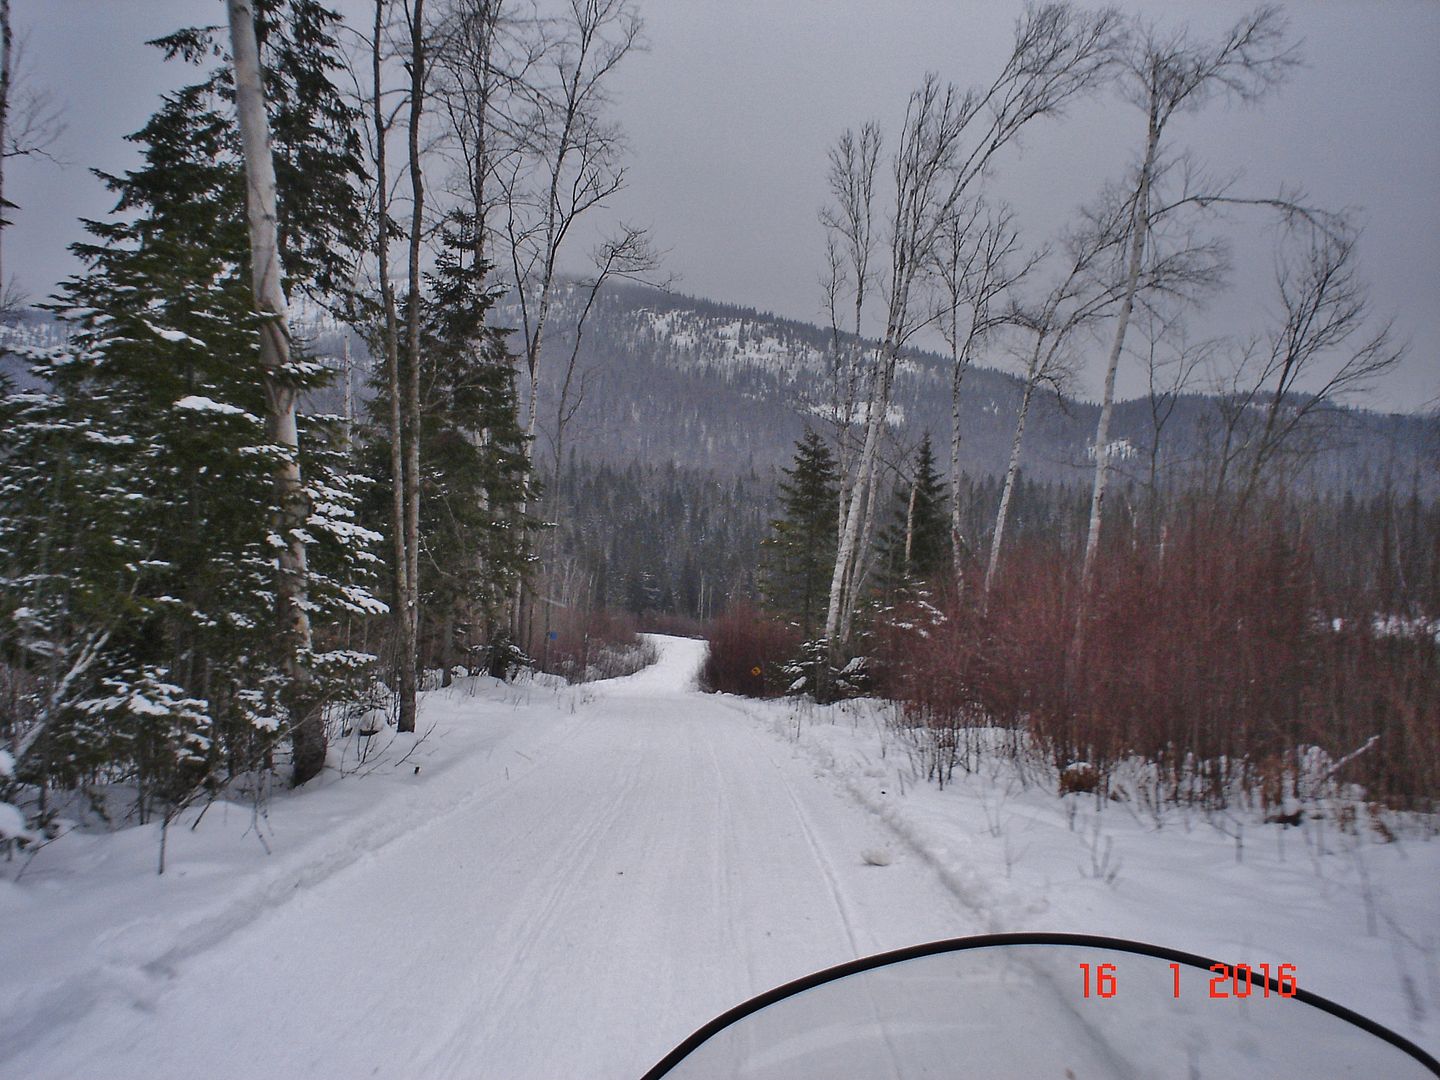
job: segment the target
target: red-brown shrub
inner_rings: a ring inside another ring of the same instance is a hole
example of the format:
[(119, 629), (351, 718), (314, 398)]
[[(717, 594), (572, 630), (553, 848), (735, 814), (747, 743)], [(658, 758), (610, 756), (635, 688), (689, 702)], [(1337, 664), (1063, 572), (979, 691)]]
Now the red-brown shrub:
[(707, 636), (711, 645), (701, 673), (701, 686), (708, 691), (733, 693), (754, 697), (773, 697), (783, 695), (791, 679), (780, 669), (798, 653), (801, 642), (798, 631), (757, 611), (748, 605), (738, 605), (711, 622)]
[(973, 593), (950, 605), (945, 623), (927, 636), (885, 644), (893, 661), (892, 688), (911, 722), (939, 728), (974, 723), (977, 714), (1005, 726), (1023, 726), (1058, 767), (1087, 761), (1104, 775), (1120, 760), (1140, 758), (1157, 766), (1163, 798), (1217, 805), (1241, 792), (1267, 803), (1313, 792), (1322, 781), (1357, 783), (1372, 797), (1403, 808), (1431, 809), (1440, 786), (1440, 654), (1431, 631), (1401, 635), (1376, 625), (1376, 598), (1359, 595), (1337, 629), (1319, 597), (1317, 570), (1305, 544), (1291, 536), (1277, 514), (1240, 521), (1212, 510), (1195, 509), (1171, 522), (1162, 545), (1119, 531), (1100, 550), (1083, 632), (1078, 634), (1079, 588), (1076, 557), (1054, 544), (1032, 544), (1009, 553), (987, 603)]
[(526, 650), (538, 670), (560, 675), (572, 683), (629, 674), (654, 661), (654, 654), (637, 636), (637, 619), (628, 613), (553, 606), (531, 622)]

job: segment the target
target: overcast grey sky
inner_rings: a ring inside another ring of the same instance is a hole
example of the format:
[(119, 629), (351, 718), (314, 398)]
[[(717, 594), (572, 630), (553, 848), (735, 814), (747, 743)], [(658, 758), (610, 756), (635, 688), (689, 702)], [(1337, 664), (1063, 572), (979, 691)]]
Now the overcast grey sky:
[[(961, 84), (985, 81), (1002, 61), (1019, 3), (999, 0), (639, 0), (650, 48), (618, 72), (616, 110), (633, 146), (629, 188), (613, 202), (614, 215), (652, 228), (682, 291), (818, 321), (823, 236), (815, 214), (823, 199), (826, 149), (841, 129), (875, 118), (893, 135), (909, 93), (928, 69)], [(1259, 109), (1216, 106), (1176, 123), (1176, 138), (1218, 173), (1242, 172), (1244, 189), (1270, 195), (1283, 181), (1302, 184), (1317, 204), (1356, 209), (1365, 228), (1361, 255), (1377, 309), (1395, 316), (1397, 333), (1413, 345), (1407, 365), (1367, 404), (1409, 412), (1440, 396), (1440, 4), (1430, 0), (1309, 0), (1284, 6), (1307, 65)], [(221, 0), (16, 0), (13, 18), (29, 35), (29, 69), (65, 102), (68, 129), (58, 149), (66, 168), (35, 160), (11, 165), (5, 192), (21, 206), (7, 240), (7, 263), (33, 295), (43, 294), (74, 267), (64, 247), (80, 237), (77, 217), (104, 215), (110, 203), (87, 168), (124, 169), (136, 158), (121, 136), (142, 126), (161, 93), (187, 74), (142, 43), (182, 24), (223, 20)], [(1017, 205), (1026, 242), (1040, 244), (1128, 162), (1143, 134), (1143, 118), (1109, 95), (1072, 110), (1068, 120), (1032, 127), (1022, 151), (1001, 161), (991, 191)], [(1206, 332), (1252, 327), (1261, 314), (1270, 265), (1264, 247), (1245, 243), (1254, 223), (1235, 230), (1240, 287), (1195, 321)], [(1254, 5), (1226, 1), (1126, 0), (1120, 7), (1214, 34)], [(338, 0), (338, 8), (363, 12), (362, 0)]]

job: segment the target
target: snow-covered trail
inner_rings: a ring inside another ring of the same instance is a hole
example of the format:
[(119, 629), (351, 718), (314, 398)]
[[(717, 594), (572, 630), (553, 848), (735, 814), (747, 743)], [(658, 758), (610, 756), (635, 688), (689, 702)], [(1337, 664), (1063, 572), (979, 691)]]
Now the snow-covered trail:
[(772, 985), (862, 954), (986, 929), (919, 859), (902, 859), (886, 867), (866, 866), (861, 851), (895, 843), (885, 826), (817, 774), (809, 759), (762, 730), (732, 702), (692, 690), (704, 643), (662, 638), (660, 663), (633, 677), (593, 685), (578, 697), (574, 714), (535, 710), (533, 738), (514, 744), (502, 766), (492, 745), (446, 767), (452, 804), (406, 825), (396, 838), (277, 903), (209, 946), (150, 975), (151, 990), (139, 999), (112, 994), (8, 1061), (0, 1051), (0, 1077), (79, 1077), (635, 1077), (707, 1018)]

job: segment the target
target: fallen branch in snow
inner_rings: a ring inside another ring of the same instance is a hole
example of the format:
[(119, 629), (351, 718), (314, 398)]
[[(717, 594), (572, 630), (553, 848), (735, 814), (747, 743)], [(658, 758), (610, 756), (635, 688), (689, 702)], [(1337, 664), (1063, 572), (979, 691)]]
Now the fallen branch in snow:
[(394, 767), (398, 767), (406, 762), (406, 761), (428, 738), (435, 729), (436, 724), (433, 720), (430, 726), (424, 734), (418, 737), (410, 748), (398, 761), (394, 763)]
[(1347, 764), (1356, 759), (1371, 749), (1379, 742), (1380, 736), (1377, 734), (1372, 736), (1361, 746), (1334, 763), (1320, 776), (1319, 780), (1327, 780)]

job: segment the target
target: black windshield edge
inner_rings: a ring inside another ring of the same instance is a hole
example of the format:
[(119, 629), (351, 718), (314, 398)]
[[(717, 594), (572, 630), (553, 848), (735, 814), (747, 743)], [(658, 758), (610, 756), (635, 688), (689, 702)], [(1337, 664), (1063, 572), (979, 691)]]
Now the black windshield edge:
[[(780, 1001), (823, 984), (883, 966), (937, 954), (1000, 946), (1033, 945), (1090, 947), (1150, 956), (1208, 970), (1220, 961), (1174, 949), (1107, 936), (1067, 933), (1017, 932), (939, 940), (857, 959), (808, 975), (765, 992), (730, 1009), (695, 1031), (645, 1074), (640, 1080), (658, 1080), (714, 1035), (747, 1016)], [(1364, 1016), (1307, 990), (1297, 988), (1292, 998), (1329, 1013), (1399, 1048), (1440, 1077), (1440, 1061), (1403, 1036)], [(1254, 980), (1279, 993), (1282, 988), (1278, 980), (1255, 973)]]

